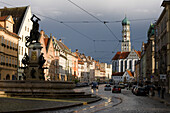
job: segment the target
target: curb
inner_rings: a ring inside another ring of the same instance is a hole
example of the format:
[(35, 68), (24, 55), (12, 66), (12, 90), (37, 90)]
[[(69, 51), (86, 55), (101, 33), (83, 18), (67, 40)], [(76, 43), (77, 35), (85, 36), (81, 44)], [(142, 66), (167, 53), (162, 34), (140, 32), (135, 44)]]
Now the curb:
[(153, 97), (149, 97), (149, 98), (159, 101), (159, 102), (164, 104), (168, 106), (170, 106), (170, 102), (168, 102), (165, 100), (163, 100), (159, 98)]
[(69, 108), (77, 106), (85, 105), (99, 101), (102, 99), (101, 97), (97, 97), (95, 100), (87, 102), (79, 103), (65, 106), (58, 107), (48, 108), (44, 108), (40, 109), (42, 108), (38, 109), (26, 110), (14, 111), (0, 112), (3, 113), (24, 113), (22, 112), (27, 113), (31, 113), (38, 112), (47, 111), (60, 110), (58, 109), (62, 110), (61, 109)]

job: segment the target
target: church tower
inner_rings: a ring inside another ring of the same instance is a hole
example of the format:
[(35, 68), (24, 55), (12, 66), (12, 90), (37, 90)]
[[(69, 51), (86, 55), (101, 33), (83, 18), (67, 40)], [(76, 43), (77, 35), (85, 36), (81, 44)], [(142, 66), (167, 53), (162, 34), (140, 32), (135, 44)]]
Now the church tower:
[(121, 52), (130, 52), (131, 50), (130, 34), (130, 21), (128, 21), (128, 19), (126, 17), (125, 15), (125, 17), (122, 21), (122, 28), (123, 26), (122, 33), (122, 41), (121, 48)]

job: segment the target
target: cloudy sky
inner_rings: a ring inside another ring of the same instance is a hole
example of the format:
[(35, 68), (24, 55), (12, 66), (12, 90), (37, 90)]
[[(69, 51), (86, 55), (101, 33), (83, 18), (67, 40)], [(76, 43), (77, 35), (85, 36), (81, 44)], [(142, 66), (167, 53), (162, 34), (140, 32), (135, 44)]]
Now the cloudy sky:
[[(120, 45), (122, 44), (117, 41), (122, 39), (122, 27), (121, 22), (124, 18), (125, 14), (131, 23), (131, 38), (132, 46), (137, 50), (141, 50), (142, 41), (147, 42), (147, 31), (151, 22), (154, 23), (158, 18), (162, 11), (161, 4), (163, 0), (0, 0), (0, 6), (2, 7), (6, 6), (7, 7), (17, 7), (30, 5), (31, 7), (32, 13), (36, 15), (41, 18), (40, 26), (40, 30), (44, 30), (47, 35), (50, 35), (50, 33), (58, 39), (62, 39), (65, 44), (74, 52), (78, 48), (80, 53), (84, 53), (87, 56), (92, 56), (95, 60), (99, 60), (101, 62), (105, 62), (109, 63), (117, 51), (120, 51)], [(100, 21), (107, 21), (106, 25)]]

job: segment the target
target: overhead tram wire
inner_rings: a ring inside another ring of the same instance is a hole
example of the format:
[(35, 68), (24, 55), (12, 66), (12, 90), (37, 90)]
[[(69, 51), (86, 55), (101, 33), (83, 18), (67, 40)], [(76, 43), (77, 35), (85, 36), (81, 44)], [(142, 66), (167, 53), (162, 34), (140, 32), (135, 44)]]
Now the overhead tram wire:
[[(88, 36), (84, 34), (72, 27), (65, 23), (63, 23), (63, 22), (53, 18), (42, 15), (37, 13), (33, 12), (34, 13), (45, 18), (47, 18), (51, 20), (55, 21), (62, 24), (76, 32), (81, 35), (90, 40), (94, 40)], [(12, 5), (1, 1), (0, 2), (1, 3), (15, 7), (15, 6)]]
[(82, 8), (78, 5), (70, 0), (66, 0), (71, 3), (77, 7), (85, 12), (89, 15), (91, 16), (100, 22), (103, 23), (106, 27), (117, 40), (120, 41), (109, 27), (109, 26), (106, 25), (107, 22), (101, 20), (87, 11), (86, 10)]
[[(61, 22), (66, 23), (73, 24), (71, 23), (77, 24), (75, 23), (80, 24), (88, 24), (91, 23), (89, 24), (93, 23), (95, 24), (96, 23), (102, 23), (99, 21), (91, 21), (87, 20), (83, 20), (81, 21), (63, 21)], [(129, 21), (145, 21), (150, 20), (154, 20), (157, 18), (144, 18), (142, 19), (129, 19)], [(112, 21), (106, 20), (108, 21), (101, 21), (103, 22), (108, 24), (108, 23), (112, 24), (113, 23), (118, 23), (122, 22), (119, 20), (115, 21)]]

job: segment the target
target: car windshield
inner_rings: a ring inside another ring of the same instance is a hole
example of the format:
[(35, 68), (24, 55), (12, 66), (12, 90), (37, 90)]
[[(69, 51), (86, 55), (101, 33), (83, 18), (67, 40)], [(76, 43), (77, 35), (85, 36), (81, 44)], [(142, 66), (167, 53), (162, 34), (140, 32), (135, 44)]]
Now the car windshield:
[(110, 85), (105, 85), (105, 87), (110, 87)]
[(114, 86), (114, 88), (119, 88), (119, 86)]

